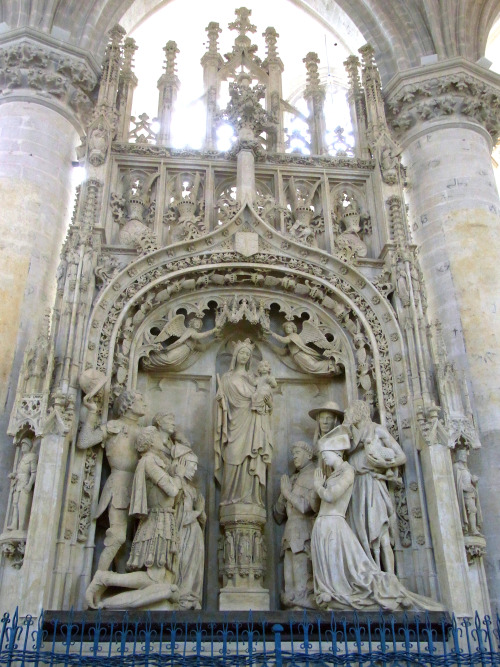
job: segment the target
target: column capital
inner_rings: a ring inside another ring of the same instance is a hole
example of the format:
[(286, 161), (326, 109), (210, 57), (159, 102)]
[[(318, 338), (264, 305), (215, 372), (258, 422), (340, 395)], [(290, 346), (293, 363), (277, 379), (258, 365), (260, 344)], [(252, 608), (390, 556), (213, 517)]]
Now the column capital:
[(500, 133), (500, 75), (486, 69), (462, 58), (459, 57), (404, 71), (395, 75), (383, 89), (388, 123), (397, 139), (404, 145), (406, 141), (428, 131), (434, 126), (466, 126), (482, 129), (486, 136), (495, 144)]
[(100, 70), (93, 58), (85, 51), (68, 47), (52, 37), (42, 34), (35, 30), (29, 28), (10, 32), (0, 37), (0, 104), (12, 101), (25, 101), (39, 104), (55, 110), (71, 122), (80, 134), (88, 123), (94, 106), (96, 86), (99, 78)]

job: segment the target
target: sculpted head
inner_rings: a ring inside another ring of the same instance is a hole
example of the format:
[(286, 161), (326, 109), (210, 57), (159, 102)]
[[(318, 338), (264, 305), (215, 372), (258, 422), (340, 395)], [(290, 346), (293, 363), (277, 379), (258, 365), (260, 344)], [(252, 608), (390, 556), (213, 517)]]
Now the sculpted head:
[(306, 466), (308, 462), (312, 460), (313, 454), (313, 450), (311, 446), (307, 443), (303, 441), (297, 441), (292, 446), (292, 456), (294, 464), (296, 469), (299, 470)]
[(171, 436), (175, 431), (175, 417), (173, 413), (166, 413), (158, 412), (154, 417), (152, 421), (152, 425), (156, 427), (161, 431)]
[(236, 365), (244, 365), (247, 371), (250, 366), (250, 362), (254, 349), (254, 345), (251, 340), (247, 338), (243, 341), (237, 341), (234, 346), (233, 354), (230, 367), (230, 371), (235, 369)]
[(257, 368), (257, 372), (259, 376), (268, 375), (271, 373), (271, 367), (268, 361), (262, 361), (258, 364)]
[(189, 446), (177, 445), (176, 450), (176, 456), (174, 460), (174, 472), (177, 473), (181, 470), (184, 477), (190, 481), (192, 480), (197, 470), (198, 464), (198, 458), (194, 452), (193, 452)]
[(142, 394), (125, 390), (117, 397), (114, 403), (114, 412), (116, 417), (119, 418), (123, 416), (127, 413), (131, 413), (137, 416), (142, 416), (147, 412)]
[(289, 335), (297, 332), (297, 328), (294, 322), (290, 321), (286, 321), (283, 326), (283, 329), (286, 335)]
[(201, 329), (203, 325), (203, 320), (198, 317), (194, 317), (190, 320), (189, 325), (190, 327), (195, 329), (197, 331), (201, 330)]
[(163, 445), (160, 434), (154, 426), (149, 426), (141, 429), (137, 435), (135, 443), (136, 450), (140, 455), (153, 449), (161, 450)]
[(20, 443), (20, 449), (22, 454), (24, 454), (28, 453), (32, 450), (33, 446), (33, 443), (31, 439), (27, 438), (23, 438)]
[(369, 404), (364, 401), (360, 400), (355, 400), (347, 409), (345, 415), (345, 422), (348, 424), (357, 424), (370, 419), (371, 417), (370, 412), (370, 408)]

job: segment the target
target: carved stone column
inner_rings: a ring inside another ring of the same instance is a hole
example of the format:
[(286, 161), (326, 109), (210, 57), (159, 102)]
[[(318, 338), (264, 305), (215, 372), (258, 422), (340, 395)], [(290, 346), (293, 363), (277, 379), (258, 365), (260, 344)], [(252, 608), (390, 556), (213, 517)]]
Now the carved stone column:
[(500, 500), (496, 491), (498, 483), (498, 448), (500, 436), (500, 307), (497, 300), (500, 289), (500, 263), (497, 256), (500, 243), (500, 203), (491, 164), (492, 135), (495, 139), (499, 122), (498, 108), (500, 77), (462, 59), (458, 58), (398, 74), (385, 88), (389, 122), (403, 149), (402, 158), (407, 170), (410, 226), (417, 244), (428, 293), (429, 319), (441, 319), (450, 358), (467, 374), (471, 384), (483, 448), (470, 465), (480, 477), (485, 536), (489, 555), (486, 560), (492, 606), (500, 601), (500, 574), (496, 556), (500, 549)]
[[(3, 286), (0, 325), (2, 344), (0, 367), (0, 400), (5, 409), (0, 431), (4, 439), (25, 345), (43, 317), (44, 308), (52, 305), (59, 251), (69, 219), (68, 214), (74, 194), (72, 188), (72, 162), (75, 158), (74, 150), (93, 105), (90, 95), (97, 82), (96, 69), (84, 54), (62, 50), (58, 42), (31, 31), (29, 35), (19, 36), (12, 40), (0, 42), (0, 192), (0, 279)], [(12, 453), (3, 446), (3, 451), (9, 451), (8, 460), (0, 460), (0, 474), (3, 480), (10, 470)], [(5, 507), (7, 486), (2, 484), (3, 492), (0, 498), (0, 507)]]

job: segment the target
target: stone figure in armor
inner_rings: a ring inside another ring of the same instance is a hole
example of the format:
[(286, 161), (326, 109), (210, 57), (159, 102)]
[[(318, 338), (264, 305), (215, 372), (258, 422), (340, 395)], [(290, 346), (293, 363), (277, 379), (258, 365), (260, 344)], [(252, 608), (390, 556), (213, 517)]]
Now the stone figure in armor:
[(26, 531), (28, 527), (32, 499), (37, 469), (37, 456), (33, 449), (33, 442), (28, 438), (22, 438), (20, 445), (21, 454), (15, 471), (9, 474), (9, 478), (13, 480), (11, 494), (12, 492), (12, 501), (11, 520), (7, 528), (8, 531)]
[(77, 444), (78, 448), (85, 449), (100, 444), (104, 447), (111, 472), (102, 491), (96, 513), (96, 519), (108, 510), (109, 527), (106, 532), (103, 549), (97, 565), (97, 570), (109, 570), (121, 547), (125, 544), (132, 484), (138, 461), (135, 439), (140, 429), (138, 421), (146, 412), (142, 394), (124, 391), (115, 399), (114, 410), (116, 418), (100, 426), (96, 426), (97, 408), (94, 403), (86, 403), (89, 411), (81, 430)]
[(310, 547), (311, 535), (315, 513), (319, 506), (319, 500), (314, 488), (313, 448), (305, 442), (300, 441), (292, 444), (292, 455), (296, 471), (290, 479), (287, 474), (282, 476), (280, 486), (280, 495), (274, 507), (274, 518), (280, 525), (286, 518), (286, 523), (281, 546), (281, 553), (284, 557), (284, 581), (285, 589), (281, 596), (281, 601), (285, 607), (300, 608), (315, 608), (313, 593), (313, 582)]
[(453, 466), (456, 489), (462, 526), (465, 535), (481, 535), (480, 529), (482, 524), (482, 515), (477, 487), (478, 478), (470, 472), (467, 461), (468, 451), (466, 447), (458, 447), (455, 454), (455, 460)]
[(273, 447), (270, 418), (272, 407), (271, 395), (267, 399), (268, 412), (262, 412), (251, 404), (256, 391), (256, 384), (250, 368), (254, 345), (250, 340), (246, 339), (235, 344), (229, 371), (219, 379), (217, 398), (217, 429), (215, 441), (215, 450), (216, 460), (215, 471), (216, 477), (221, 484), (221, 506), (238, 503), (253, 504), (264, 507), (263, 493), (266, 483), (266, 470), (271, 460)]
[[(136, 608), (159, 603), (170, 609), (178, 600), (179, 595), (175, 580), (179, 558), (179, 536), (175, 512), (175, 501), (181, 488), (181, 478), (186, 474), (181, 463), (177, 464), (178, 476), (172, 477), (167, 470), (168, 465), (162, 455), (163, 445), (161, 436), (155, 427), (149, 426), (140, 430), (135, 439), (136, 450), (140, 456), (133, 479), (130, 498), (130, 515), (140, 519), (134, 536), (127, 564), (128, 573), (118, 573), (98, 570), (86, 592), (86, 600), (90, 607), (117, 608)], [(103, 595), (108, 587), (119, 587), (131, 590), (103, 599)]]
[(206, 521), (205, 506), (205, 499), (192, 482), (198, 466), (198, 458), (188, 445), (178, 444), (175, 449), (175, 456), (173, 464), (173, 472), (180, 474), (181, 485), (179, 497), (176, 501), (177, 505), (177, 522), (179, 533), (179, 559), (176, 583), (179, 589), (179, 608), (184, 609), (201, 609), (203, 585), (204, 565), (204, 539), (203, 532)]
[(369, 405), (363, 401), (354, 401), (346, 411), (344, 426), (350, 434), (351, 442), (349, 453), (349, 462), (356, 474), (348, 518), (350, 524), (367, 555), (372, 556), (376, 564), (387, 572), (394, 573), (395, 569), (393, 548), (394, 536), (397, 529), (395, 508), (386, 483), (395, 479), (394, 469), (406, 463), (406, 456), (400, 446), (387, 429), (371, 420)]
[(353, 467), (343, 459), (342, 454), (349, 446), (349, 441), (341, 430), (339, 437), (333, 436), (321, 440), (318, 445), (318, 454), (323, 464), (331, 473), (326, 477), (321, 468), (316, 469), (314, 475), (314, 487), (322, 502), (312, 531), (311, 548), (314, 579), (314, 591), (317, 604), (321, 609), (371, 609), (394, 610), (404, 608), (438, 610), (443, 609), (438, 603), (413, 593), (404, 588), (393, 573), (383, 572), (370, 555), (366, 553), (345, 518), (357, 476)]

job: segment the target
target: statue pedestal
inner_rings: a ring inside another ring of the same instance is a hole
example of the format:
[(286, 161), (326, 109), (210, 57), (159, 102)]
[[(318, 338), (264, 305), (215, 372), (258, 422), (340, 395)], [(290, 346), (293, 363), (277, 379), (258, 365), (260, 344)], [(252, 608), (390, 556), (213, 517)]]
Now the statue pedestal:
[(263, 537), (263, 529), (265, 525), (267, 516), (264, 508), (253, 504), (234, 504), (220, 507), (220, 522), (224, 532), (221, 548), (223, 565), (222, 564), (223, 587), (219, 594), (219, 610), (254, 610), (265, 611), (270, 609), (270, 602), (269, 591), (263, 587), (263, 580), (266, 567), (266, 550)]

